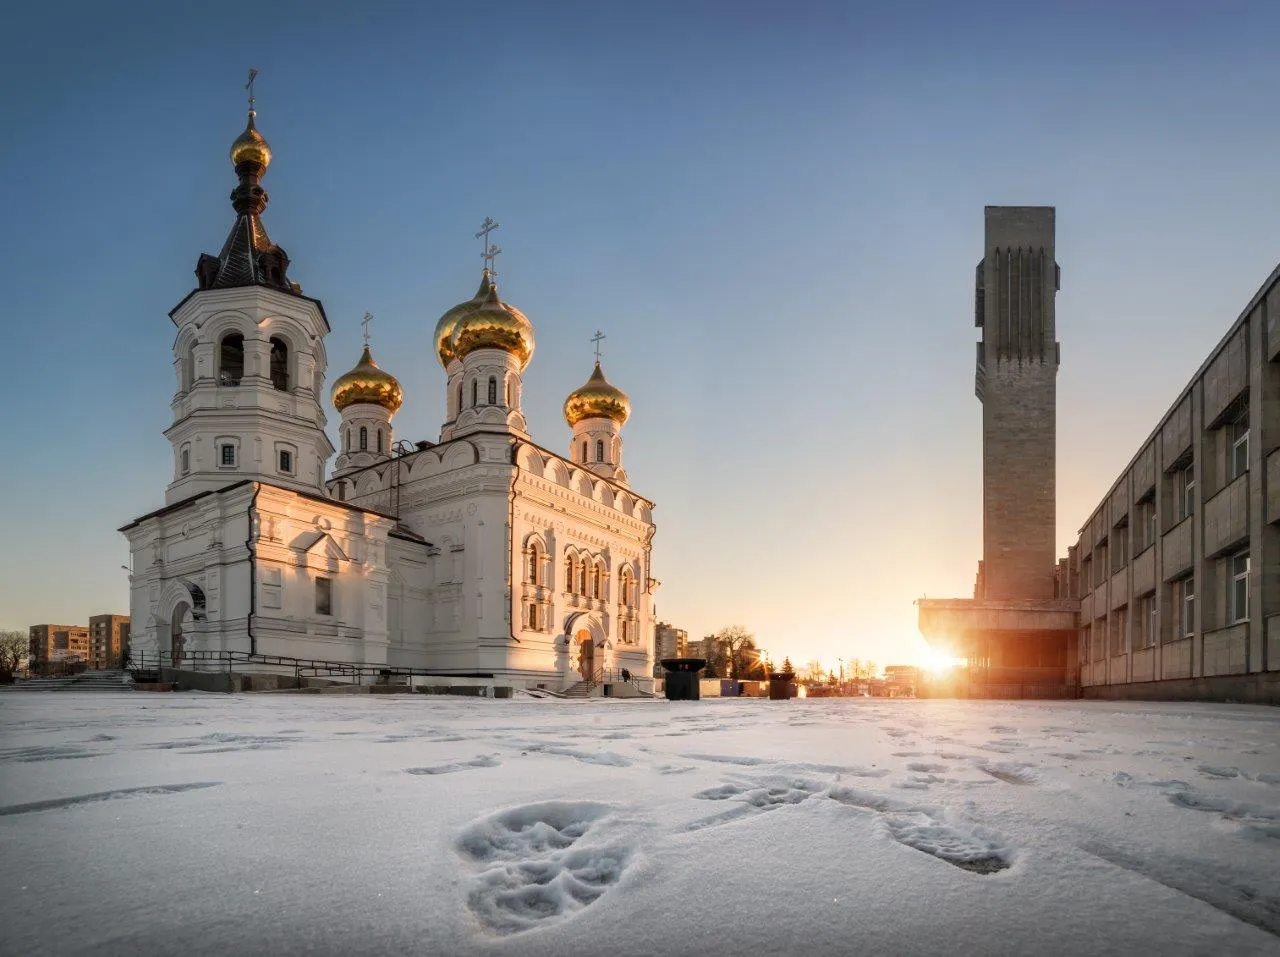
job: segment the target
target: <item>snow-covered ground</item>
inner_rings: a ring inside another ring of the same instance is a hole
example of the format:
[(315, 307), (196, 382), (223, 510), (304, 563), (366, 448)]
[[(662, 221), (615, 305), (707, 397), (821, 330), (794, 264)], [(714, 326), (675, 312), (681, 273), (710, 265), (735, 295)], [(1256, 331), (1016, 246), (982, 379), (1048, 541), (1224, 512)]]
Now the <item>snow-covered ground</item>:
[(505, 701), (403, 696), (83, 695), (0, 693), (0, 952), (8, 954), (662, 954), (1280, 954), (1280, 711), (1255, 706), (881, 700)]

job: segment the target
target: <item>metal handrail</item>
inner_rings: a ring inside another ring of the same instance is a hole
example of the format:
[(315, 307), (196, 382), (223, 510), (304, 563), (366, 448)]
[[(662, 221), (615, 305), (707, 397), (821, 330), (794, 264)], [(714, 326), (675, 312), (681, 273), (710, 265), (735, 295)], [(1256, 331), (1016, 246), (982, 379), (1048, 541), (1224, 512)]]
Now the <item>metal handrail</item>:
[(234, 664), (254, 664), (294, 669), (295, 677), (324, 675), (360, 678), (371, 677), (387, 679), (393, 677), (438, 677), (493, 678), (493, 673), (447, 671), (312, 659), (230, 650), (192, 649), (177, 656), (163, 652), (141, 652), (130, 649), (126, 670), (132, 672), (156, 672), (165, 667), (196, 671), (222, 670), (223, 664), (230, 673)]

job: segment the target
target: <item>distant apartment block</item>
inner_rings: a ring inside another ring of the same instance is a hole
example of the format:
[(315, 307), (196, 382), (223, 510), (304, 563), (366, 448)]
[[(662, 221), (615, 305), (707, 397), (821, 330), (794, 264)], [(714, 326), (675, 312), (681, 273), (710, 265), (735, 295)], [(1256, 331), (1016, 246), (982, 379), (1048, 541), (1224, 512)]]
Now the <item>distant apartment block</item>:
[(33, 670), (40, 666), (58, 662), (62, 663), (76, 660), (88, 663), (90, 659), (90, 644), (89, 629), (83, 626), (73, 625), (40, 624), (29, 626), (28, 666)]
[(1082, 694), (1087, 697), (1219, 698), (1280, 703), (1280, 270), (1278, 266), (1196, 373), (1082, 527), (1065, 563), (1069, 593), (1080, 600), (1077, 647)]
[(686, 657), (689, 652), (688, 634), (686, 630), (677, 628), (665, 622), (659, 622), (655, 627), (655, 650), (657, 659), (680, 657)]
[(97, 669), (119, 668), (124, 666), (123, 657), (127, 650), (130, 627), (130, 616), (103, 614), (89, 617), (90, 646), (89, 667)]

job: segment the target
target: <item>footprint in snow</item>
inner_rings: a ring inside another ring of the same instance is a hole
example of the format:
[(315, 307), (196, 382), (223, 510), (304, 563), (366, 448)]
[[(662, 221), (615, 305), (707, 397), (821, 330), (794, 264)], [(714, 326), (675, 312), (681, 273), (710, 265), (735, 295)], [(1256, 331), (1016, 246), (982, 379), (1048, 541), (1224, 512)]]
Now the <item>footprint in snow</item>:
[(774, 810), (780, 807), (799, 804), (823, 790), (821, 784), (801, 778), (788, 778), (777, 776), (769, 776), (740, 785), (728, 783), (698, 792), (693, 796), (699, 800), (734, 801), (734, 806), (724, 812), (690, 823), (683, 830), (695, 831), (732, 822), (744, 817)]
[(1012, 785), (1026, 786), (1036, 783), (1039, 779), (1039, 774), (1032, 766), (1018, 763), (985, 763), (977, 765), (978, 769), (996, 779)]
[(899, 799), (855, 788), (836, 787), (827, 792), (830, 798), (846, 806), (875, 815), (877, 825), (886, 834), (902, 845), (925, 853), (962, 869), (981, 874), (992, 874), (1009, 867), (1013, 857), (1013, 849), (1007, 841), (988, 829), (962, 822), (950, 823), (945, 820), (946, 813), (940, 809), (919, 807)]
[(619, 881), (634, 856), (631, 844), (610, 836), (616, 819), (611, 806), (596, 803), (554, 801), (528, 805), (481, 818), (463, 830), (455, 846), (460, 856), (479, 868), (472, 880), (466, 903), (477, 919), (487, 930), (500, 935), (516, 934), (568, 920), (601, 898)]
[(482, 755), (469, 761), (458, 762), (435, 766), (407, 768), (406, 773), (417, 775), (439, 775), (477, 768), (489, 768), (499, 766), (500, 762), (495, 755)]

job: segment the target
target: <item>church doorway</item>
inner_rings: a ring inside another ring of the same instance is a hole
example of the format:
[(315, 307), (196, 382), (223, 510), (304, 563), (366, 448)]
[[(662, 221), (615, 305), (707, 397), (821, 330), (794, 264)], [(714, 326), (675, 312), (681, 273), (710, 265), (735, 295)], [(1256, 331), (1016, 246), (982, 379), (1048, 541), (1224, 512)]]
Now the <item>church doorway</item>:
[(176, 668), (183, 660), (188, 637), (193, 624), (192, 608), (184, 602), (177, 605), (174, 610), (171, 620), (171, 646), (170, 650), (172, 665)]
[(577, 670), (583, 680), (589, 680), (595, 673), (594, 659), (595, 645), (590, 633), (583, 628), (576, 633), (574, 640), (578, 648), (578, 661)]

